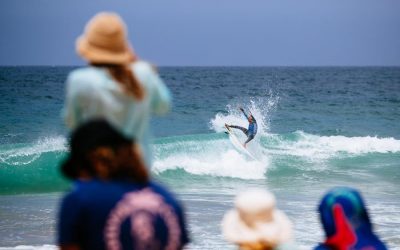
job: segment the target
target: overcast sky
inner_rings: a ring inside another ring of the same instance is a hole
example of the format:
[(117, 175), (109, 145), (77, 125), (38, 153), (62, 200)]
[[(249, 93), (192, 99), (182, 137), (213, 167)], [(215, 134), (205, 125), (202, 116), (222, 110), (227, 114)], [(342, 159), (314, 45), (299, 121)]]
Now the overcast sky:
[(82, 32), (85, 24), (93, 15), (100, 11), (114, 11), (120, 14), (127, 24), (131, 42), (139, 56), (161, 66), (187, 66), (195, 65), (212, 66), (223, 65), (254, 66), (259, 65), (278, 66), (383, 65), (400, 65), (400, 1), (396, 0), (139, 0), (0, 0), (0, 65), (81, 65), (85, 63), (75, 54), (75, 40)]

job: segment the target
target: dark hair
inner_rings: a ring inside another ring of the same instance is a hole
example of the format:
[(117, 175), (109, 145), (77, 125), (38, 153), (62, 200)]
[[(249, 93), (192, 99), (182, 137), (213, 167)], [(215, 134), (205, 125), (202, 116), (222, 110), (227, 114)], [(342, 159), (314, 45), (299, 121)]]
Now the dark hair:
[(127, 93), (133, 96), (138, 100), (142, 100), (143, 99), (145, 95), (145, 91), (144, 89), (135, 75), (129, 67), (125, 65), (107, 64), (92, 64), (93, 66), (106, 68), (114, 79), (123, 86)]
[(136, 149), (137, 146), (132, 139), (126, 138), (118, 132), (109, 124), (105, 121), (101, 120), (95, 120), (84, 124), (77, 128), (72, 134), (70, 142), (70, 154), (67, 160), (62, 164), (61, 169), (64, 176), (70, 179), (76, 179), (85, 177), (94, 178), (92, 177), (108, 180), (126, 180), (141, 183), (147, 183), (149, 179), (149, 175), (146, 167), (139, 153)]

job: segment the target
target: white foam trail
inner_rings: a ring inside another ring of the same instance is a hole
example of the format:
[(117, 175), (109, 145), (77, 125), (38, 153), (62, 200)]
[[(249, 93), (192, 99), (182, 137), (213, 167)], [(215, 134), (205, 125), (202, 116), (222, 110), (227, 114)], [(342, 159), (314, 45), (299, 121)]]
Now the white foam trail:
[(252, 141), (248, 146), (249, 151), (259, 160), (255, 161), (236, 151), (231, 144), (228, 138), (215, 140), (203, 140), (199, 141), (195, 140), (179, 141), (158, 145), (155, 150), (156, 159), (153, 166), (154, 173), (161, 173), (168, 170), (182, 169), (187, 172), (192, 174), (239, 178), (246, 179), (261, 179), (266, 178), (266, 173), (271, 165), (273, 168), (275, 157), (298, 157), (302, 160), (319, 164), (312, 164), (311, 166), (322, 170), (330, 165), (323, 164), (325, 161), (334, 158), (351, 157), (371, 153), (393, 153), (400, 152), (400, 141), (393, 138), (381, 138), (368, 136), (364, 137), (322, 136), (308, 134), (298, 130), (295, 134), (295, 139), (288, 139), (281, 135), (268, 134), (262, 137), (263, 145), (256, 140)]
[(204, 157), (203, 156), (187, 155), (182, 154), (175, 156), (171, 156), (161, 160), (156, 160), (153, 166), (153, 171), (160, 173), (167, 170), (182, 169), (189, 173), (199, 175), (205, 175), (227, 177), (246, 179), (264, 179), (266, 170), (265, 163), (257, 161), (250, 161), (243, 155), (232, 149), (228, 149), (227, 151), (223, 152), (217, 157), (208, 156)]
[[(186, 172), (197, 175), (205, 175), (248, 179), (264, 179), (269, 162), (267, 157), (261, 157), (259, 161), (251, 160), (247, 156), (240, 153), (235, 150), (227, 138), (226, 139), (203, 141), (190, 141), (172, 142), (167, 144), (159, 145), (155, 148), (155, 153), (156, 157), (152, 169), (156, 173), (161, 173), (167, 170), (183, 169)], [(164, 155), (161, 157), (159, 152), (164, 152)]]
[(42, 153), (60, 151), (67, 151), (66, 142), (66, 138), (59, 136), (57, 137), (48, 137), (40, 139), (35, 143), (28, 146), (23, 146), (16, 148), (5, 150), (0, 152), (0, 162), (5, 163), (9, 165), (25, 165), (29, 164), (37, 159)]
[(393, 153), (400, 152), (400, 141), (393, 138), (381, 138), (374, 136), (357, 137), (335, 136), (321, 136), (309, 134), (300, 131), (296, 131), (298, 138), (296, 141), (283, 140), (280, 135), (269, 135), (266, 140), (272, 140), (277, 143), (271, 147), (267, 147), (267, 152), (274, 154), (282, 154), (295, 156), (312, 159), (326, 159), (336, 157), (343, 155), (347, 157), (361, 155), (371, 153)]

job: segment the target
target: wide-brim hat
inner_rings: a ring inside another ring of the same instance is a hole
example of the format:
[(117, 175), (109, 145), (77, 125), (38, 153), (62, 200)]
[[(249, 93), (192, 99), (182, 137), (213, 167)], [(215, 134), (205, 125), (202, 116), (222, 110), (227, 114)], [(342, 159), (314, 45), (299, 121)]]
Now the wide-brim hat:
[(91, 63), (102, 64), (122, 64), (120, 65), (131, 63), (135, 57), (134, 53), (127, 39), (127, 34), (125, 25), (122, 19), (115, 13), (102, 12), (93, 17), (86, 25), (84, 33), (76, 40), (76, 50), (79, 55)]
[(254, 189), (242, 193), (238, 195), (235, 201), (235, 208), (227, 212), (224, 217), (222, 223), (222, 230), (225, 237), (228, 241), (238, 244), (243, 244), (262, 243), (273, 247), (283, 243), (291, 241), (292, 237), (292, 223), (286, 215), (275, 207), (275, 197), (270, 192), (259, 189)]

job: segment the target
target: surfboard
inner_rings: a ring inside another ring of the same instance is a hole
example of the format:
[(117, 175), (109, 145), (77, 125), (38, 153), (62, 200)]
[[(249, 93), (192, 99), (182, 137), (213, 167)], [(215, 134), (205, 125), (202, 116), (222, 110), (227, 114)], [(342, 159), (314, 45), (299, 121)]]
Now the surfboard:
[(256, 160), (256, 159), (243, 145), (239, 140), (233, 131), (227, 126), (224, 127), (226, 128), (229, 136), (229, 138), (232, 144), (235, 148), (235, 149), (241, 153), (246, 155), (251, 158), (251, 159)]

